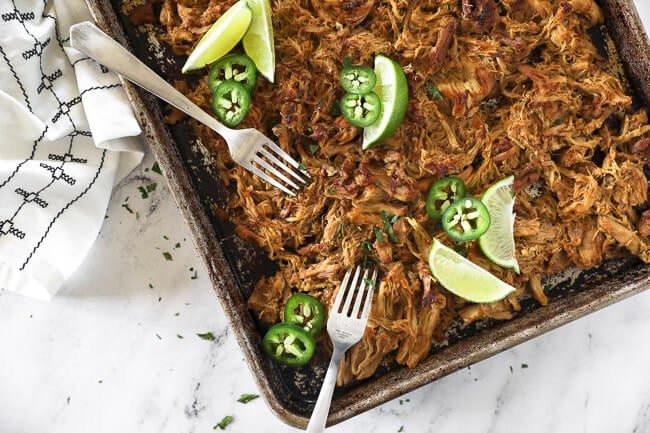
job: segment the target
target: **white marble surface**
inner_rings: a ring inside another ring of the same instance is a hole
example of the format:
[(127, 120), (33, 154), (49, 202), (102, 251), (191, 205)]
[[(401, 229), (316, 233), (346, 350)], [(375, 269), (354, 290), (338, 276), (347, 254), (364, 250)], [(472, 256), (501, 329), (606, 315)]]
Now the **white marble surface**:
[[(93, 433), (135, 432), (142, 433), (210, 432), (226, 414), (235, 418), (225, 431), (234, 432), (278, 433), (298, 431), (279, 422), (260, 398), (245, 405), (235, 401), (242, 393), (258, 393), (206, 277), (205, 269), (195, 252), (190, 237), (161, 175), (143, 169), (154, 162), (150, 157), (115, 190), (102, 231), (93, 250), (80, 269), (51, 303), (43, 303), (0, 291), (0, 433), (42, 432)], [(515, 432), (620, 432), (649, 433), (650, 425), (650, 290), (438, 381), (329, 429), (333, 432)], [(650, 24), (650, 1), (635, 0), (646, 23)], [(155, 182), (159, 187), (146, 199), (142, 199), (137, 188)], [(202, 340), (196, 334), (210, 331), (217, 337), (213, 342)], [(162, 253), (170, 252), (171, 262)]]

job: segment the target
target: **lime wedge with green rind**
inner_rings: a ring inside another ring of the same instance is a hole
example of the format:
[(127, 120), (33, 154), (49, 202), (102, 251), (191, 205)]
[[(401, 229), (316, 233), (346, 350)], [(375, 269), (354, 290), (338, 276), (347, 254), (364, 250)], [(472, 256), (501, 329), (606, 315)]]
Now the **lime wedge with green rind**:
[(502, 299), (516, 290), (514, 287), (501, 280), (486, 270), (475, 264), (442, 243), (435, 238), (429, 253), (429, 266), (433, 275), (443, 287), (452, 293), (471, 302), (480, 303), (494, 302)]
[(376, 122), (369, 126), (364, 128), (362, 148), (365, 150), (393, 135), (403, 120), (405, 115), (408, 103), (408, 86), (405, 74), (399, 64), (385, 56), (381, 55), (376, 55), (375, 60), (374, 71), (377, 77), (377, 82), (373, 90), (380, 98), (382, 105), (382, 111), (379, 118)]
[(478, 240), (479, 246), (486, 257), (496, 264), (504, 268), (513, 269), (516, 273), (520, 272), (518, 263), (515, 257), (514, 225), (515, 215), (513, 212), (514, 200), (514, 196), (512, 188), (514, 176), (509, 176), (497, 182), (488, 188), (482, 196), (481, 200), (487, 208), (491, 218), (491, 224), (488, 230)]
[(214, 62), (230, 52), (235, 45), (244, 37), (252, 21), (253, 13), (245, 0), (241, 0), (234, 4), (216, 21), (199, 41), (190, 54), (182, 69), (182, 73), (202, 68)]
[(269, 0), (247, 0), (253, 14), (251, 24), (242, 41), (245, 52), (254, 62), (258, 70), (266, 79), (272, 83), (274, 82), (275, 65), (275, 52), (271, 12)]

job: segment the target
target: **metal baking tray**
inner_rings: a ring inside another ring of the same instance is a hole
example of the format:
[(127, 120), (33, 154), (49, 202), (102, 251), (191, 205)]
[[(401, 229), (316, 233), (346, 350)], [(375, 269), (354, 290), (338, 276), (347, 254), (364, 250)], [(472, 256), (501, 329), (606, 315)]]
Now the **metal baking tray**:
[[(211, 163), (210, 154), (193, 137), (189, 127), (185, 122), (169, 128), (163, 121), (163, 102), (125, 81), (124, 87), (133, 105), (148, 142), (165, 175), (178, 206), (190, 229), (197, 249), (206, 264), (211, 284), (224, 310), (261, 393), (273, 412), (286, 423), (298, 427), (305, 427), (316, 399), (327, 361), (327, 355), (323, 349), (309, 367), (298, 369), (285, 369), (269, 361), (261, 352), (262, 329), (246, 306), (246, 300), (258, 278), (274, 266), (259, 249), (238, 239), (228, 225), (217, 218), (212, 208), (223, 204), (226, 192)], [(566, 278), (546, 291), (550, 301), (548, 306), (540, 307), (534, 302), (522, 302), (522, 311), (512, 320), (504, 322), (484, 321), (468, 326), (458, 326), (445, 347), (433, 346), (430, 355), (413, 369), (399, 366), (384, 366), (373, 377), (336, 391), (332, 404), (328, 424), (335, 424), (451, 373), (646, 289), (650, 286), (650, 267), (637, 260), (620, 259), (608, 262), (599, 268)], [(615, 43), (629, 86), (637, 104), (650, 109), (650, 44), (632, 0), (603, 0), (599, 2), (606, 14), (606, 32)], [(122, 0), (86, 0), (97, 24), (169, 80), (179, 76), (180, 61), (170, 51), (162, 57), (152, 50), (152, 41), (136, 29), (120, 11)]]

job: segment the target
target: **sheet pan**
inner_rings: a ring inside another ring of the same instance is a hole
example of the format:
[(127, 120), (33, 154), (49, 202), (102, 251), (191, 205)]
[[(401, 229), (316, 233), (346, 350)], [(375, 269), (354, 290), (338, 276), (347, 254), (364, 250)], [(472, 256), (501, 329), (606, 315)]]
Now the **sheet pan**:
[[(221, 303), (248, 365), (267, 404), (280, 419), (293, 426), (305, 427), (314, 404), (327, 361), (327, 353), (317, 353), (316, 366), (297, 370), (281, 368), (266, 359), (261, 350), (261, 328), (246, 307), (246, 299), (261, 274), (272, 271), (273, 267), (262, 252), (238, 239), (227, 224), (216, 218), (213, 207), (223, 205), (226, 191), (212, 167), (210, 153), (194, 140), (187, 124), (181, 124), (171, 128), (164, 123), (163, 103), (128, 82), (123, 83), (145, 133), (147, 141), (160, 165), (180, 210), (190, 229), (196, 247), (207, 267), (211, 285)], [(646, 289), (650, 286), (650, 266), (635, 260), (620, 259), (608, 262), (600, 268), (578, 274), (568, 274), (547, 291), (551, 301), (547, 307), (540, 307), (534, 302), (522, 302), (523, 310), (515, 319), (505, 322), (482, 322), (469, 326), (457, 326), (452, 333), (448, 347), (433, 347), (430, 355), (415, 368), (384, 366), (372, 378), (336, 391), (327, 423), (334, 424), (360, 413), (451, 373)], [(605, 11), (607, 31), (615, 43), (636, 103), (650, 109), (650, 44), (632, 0), (603, 0), (599, 2)], [(161, 57), (159, 45), (152, 51), (152, 41), (136, 30), (120, 12), (121, 0), (86, 0), (98, 25), (168, 79), (176, 78), (180, 66), (170, 51)]]

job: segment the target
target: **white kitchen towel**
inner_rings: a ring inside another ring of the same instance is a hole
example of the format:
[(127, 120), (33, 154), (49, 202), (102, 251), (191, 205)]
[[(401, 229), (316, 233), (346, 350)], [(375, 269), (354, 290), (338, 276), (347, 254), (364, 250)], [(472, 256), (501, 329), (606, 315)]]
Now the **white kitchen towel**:
[(69, 46), (69, 26), (77, 22), (92, 20), (84, 0), (0, 0), (0, 288), (48, 301), (78, 267), (96, 239), (104, 219), (112, 188), (127, 173), (140, 163), (143, 155), (140, 130), (117, 76)]

